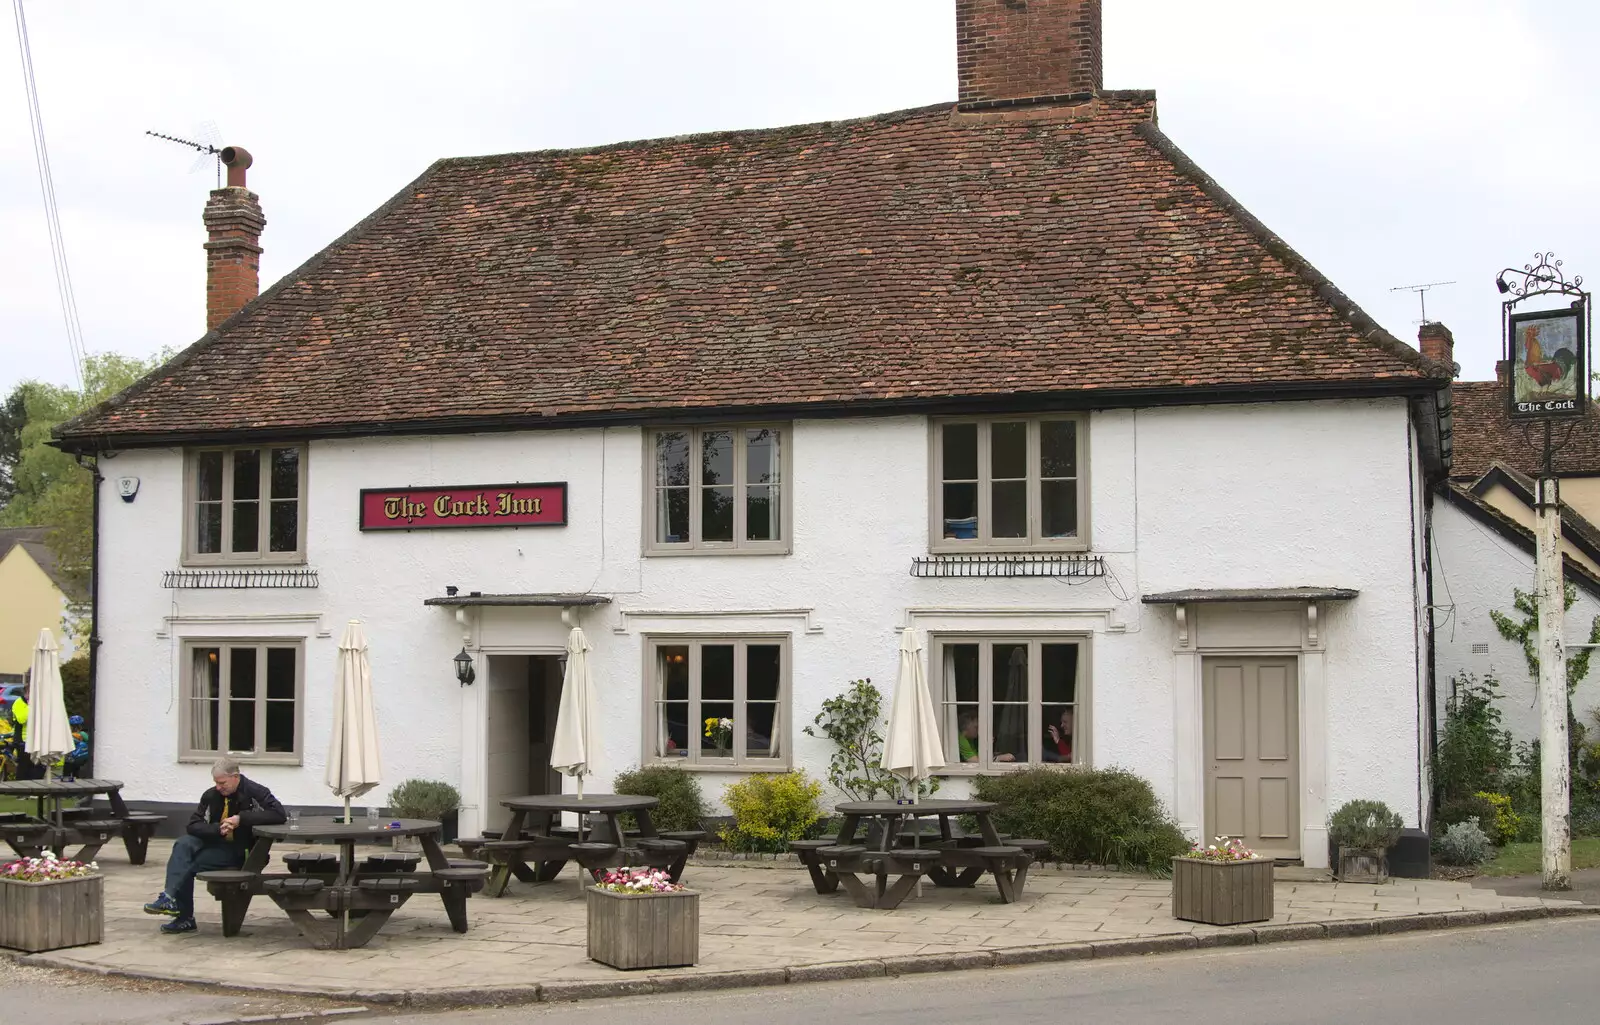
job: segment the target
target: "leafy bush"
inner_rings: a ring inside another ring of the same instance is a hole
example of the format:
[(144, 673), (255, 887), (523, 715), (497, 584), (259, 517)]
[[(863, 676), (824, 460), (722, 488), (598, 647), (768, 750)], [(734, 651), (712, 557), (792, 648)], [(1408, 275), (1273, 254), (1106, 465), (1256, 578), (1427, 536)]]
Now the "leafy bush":
[(975, 797), (999, 804), (992, 818), (997, 829), (1018, 836), (1049, 840), (1052, 860), (1140, 867), (1160, 872), (1169, 871), (1170, 858), (1189, 851), (1192, 845), (1162, 808), (1147, 780), (1122, 768), (1039, 768), (974, 778)]
[[(828, 783), (852, 800), (868, 800), (899, 797), (902, 783), (880, 765), (884, 738), (880, 731), (883, 721), (883, 695), (868, 678), (852, 681), (846, 692), (823, 701), (822, 710), (803, 731), (809, 736), (827, 739), (836, 746), (828, 768)], [(924, 797), (937, 791), (940, 781), (931, 779), (918, 784), (918, 793)]]
[(1339, 847), (1382, 851), (1393, 845), (1399, 838), (1404, 826), (1403, 818), (1380, 801), (1354, 800), (1348, 802), (1335, 811), (1329, 821), (1329, 837)]
[[(684, 831), (702, 829), (701, 820), (706, 810), (698, 781), (694, 775), (677, 766), (648, 766), (619, 773), (614, 780), (615, 792), (656, 797), (659, 803), (651, 813), (652, 822), (659, 831)], [(623, 828), (633, 828), (632, 814), (624, 817)]]
[(460, 805), (460, 796), (455, 787), (443, 781), (408, 779), (393, 788), (390, 794), (389, 805), (397, 817), (436, 820), (458, 809)]
[(1488, 837), (1475, 821), (1469, 820), (1452, 824), (1435, 844), (1436, 852), (1441, 863), (1460, 866), (1474, 866), (1486, 861), (1493, 851)]
[(719, 835), (724, 844), (734, 851), (777, 853), (785, 852), (790, 841), (808, 838), (822, 817), (820, 802), (822, 787), (820, 782), (809, 779), (803, 771), (797, 770), (787, 773), (754, 775), (726, 787), (723, 797), (734, 817), (734, 825), (722, 828)]
[(1440, 835), (1450, 826), (1464, 821), (1474, 821), (1485, 827), (1496, 821), (1496, 807), (1478, 794), (1468, 797), (1454, 798), (1440, 804), (1434, 816), (1435, 831)]
[(64, 702), (69, 715), (80, 715), (87, 719), (91, 718), (92, 709), (90, 698), (88, 656), (84, 654), (62, 662), (60, 668), (63, 687)]
[(1473, 796), (1487, 804), (1492, 811), (1488, 817), (1479, 819), (1479, 824), (1495, 844), (1502, 845), (1515, 841), (1521, 831), (1521, 818), (1513, 809), (1510, 797), (1504, 794), (1481, 792)]
[(1445, 720), (1432, 766), (1433, 776), (1441, 803), (1466, 798), (1481, 791), (1506, 793), (1505, 778), (1515, 765), (1509, 732), (1501, 728), (1501, 714), (1497, 705), (1498, 685), (1491, 675), (1480, 683), (1471, 674), (1461, 674), (1452, 680), (1452, 693), (1446, 704)]

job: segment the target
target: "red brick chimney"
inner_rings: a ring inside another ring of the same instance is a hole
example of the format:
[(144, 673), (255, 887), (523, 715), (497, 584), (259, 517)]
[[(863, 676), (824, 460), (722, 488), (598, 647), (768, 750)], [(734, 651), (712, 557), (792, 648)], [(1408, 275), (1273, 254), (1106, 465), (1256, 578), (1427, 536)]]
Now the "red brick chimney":
[(1421, 325), (1418, 335), (1420, 350), (1424, 356), (1437, 362), (1456, 367), (1455, 373), (1459, 376), (1459, 368), (1455, 363), (1453, 356), (1453, 334), (1444, 324), (1436, 322), (1429, 322)]
[(1102, 85), (1101, 0), (956, 0), (959, 104), (965, 108), (1100, 92)]
[(244, 148), (231, 146), (221, 149), (219, 156), (228, 170), (226, 187), (212, 191), (204, 210), (203, 219), (208, 231), (207, 254), (207, 331), (213, 330), (259, 294), (260, 236), (266, 222), (256, 195), (246, 188), (246, 171), (254, 161)]

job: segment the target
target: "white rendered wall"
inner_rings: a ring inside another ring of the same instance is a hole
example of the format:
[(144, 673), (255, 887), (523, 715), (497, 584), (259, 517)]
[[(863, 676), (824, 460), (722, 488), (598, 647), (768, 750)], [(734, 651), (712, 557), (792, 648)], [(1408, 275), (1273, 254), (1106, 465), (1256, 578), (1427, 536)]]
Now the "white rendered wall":
[[(602, 748), (588, 790), (608, 790), (613, 774), (638, 763), (643, 745), (643, 643), (649, 633), (779, 632), (790, 636), (793, 688), (788, 735), (799, 767), (824, 776), (829, 746), (799, 731), (849, 680), (867, 675), (888, 692), (897, 667), (897, 630), (910, 623), (922, 631), (1072, 630), (1090, 636), (1093, 761), (1137, 770), (1170, 802), (1175, 792), (1174, 615), (1170, 607), (1141, 605), (1140, 594), (1185, 588), (1327, 586), (1358, 588), (1357, 601), (1325, 607), (1328, 800), (1378, 797), (1416, 821), (1416, 689), (1405, 405), (1400, 399), (1115, 411), (1093, 414), (1089, 431), (1092, 551), (1106, 558), (1105, 579), (917, 579), (908, 575), (914, 557), (927, 554), (929, 425), (922, 416), (798, 422), (792, 431), (794, 536), (793, 555), (641, 558), (643, 443), (638, 428), (313, 442), (308, 466), (308, 564), (321, 574), (317, 590), (167, 591), (161, 573), (178, 567), (182, 518), (181, 455), (175, 450), (132, 450), (104, 463), (105, 475), (143, 478), (137, 501), (102, 503), (102, 631), (97, 768), (128, 783), (129, 799), (189, 801), (207, 785), (208, 765), (178, 763), (178, 646), (183, 636), (304, 636), (308, 669), (303, 767), (245, 768), (291, 803), (330, 803), (323, 781), (336, 638), (347, 618), (362, 618), (369, 636), (387, 781), (422, 776), (456, 781), (468, 796), (463, 829), (482, 828), (482, 688), (457, 686), (449, 662), (464, 640), (451, 612), (421, 605), (449, 585), (485, 592), (593, 592), (612, 596), (614, 604), (582, 611), (601, 691)], [(356, 498), (361, 488), (568, 480), (568, 527), (359, 533)], [(489, 610), (470, 619), (466, 646), (477, 654), (560, 651), (566, 634), (557, 610)], [(708, 773), (702, 783), (714, 803), (731, 774)]]
[[(1519, 622), (1522, 617), (1514, 608), (1513, 588), (1531, 592), (1535, 587), (1534, 556), (1446, 500), (1438, 499), (1433, 506), (1435, 620), (1438, 625), (1435, 643), (1438, 718), (1442, 724), (1453, 680), (1464, 672), (1481, 680), (1491, 675), (1498, 680), (1503, 724), (1517, 740), (1536, 740), (1539, 733), (1538, 697), (1519, 643), (1502, 639), (1489, 614), (1494, 609)], [(1565, 617), (1565, 637), (1571, 643), (1587, 641), (1594, 618), (1600, 614), (1600, 603), (1586, 588), (1578, 587), (1577, 598)], [(1579, 721), (1593, 728), (1593, 712), (1600, 707), (1600, 663), (1600, 659), (1572, 695), (1572, 708)], [(1487, 645), (1487, 653), (1473, 653), (1474, 644)]]

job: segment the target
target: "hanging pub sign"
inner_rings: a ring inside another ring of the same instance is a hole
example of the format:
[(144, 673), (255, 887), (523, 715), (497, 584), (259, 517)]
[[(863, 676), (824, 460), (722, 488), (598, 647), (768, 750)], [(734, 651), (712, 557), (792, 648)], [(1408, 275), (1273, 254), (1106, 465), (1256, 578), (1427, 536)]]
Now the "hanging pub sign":
[(567, 522), (566, 482), (416, 488), (363, 489), (360, 493), (360, 530), (386, 530), (543, 526), (564, 526)]
[(1510, 367), (1509, 412), (1512, 417), (1554, 417), (1583, 415), (1587, 395), (1584, 326), (1580, 307), (1511, 314), (1508, 318), (1510, 338)]

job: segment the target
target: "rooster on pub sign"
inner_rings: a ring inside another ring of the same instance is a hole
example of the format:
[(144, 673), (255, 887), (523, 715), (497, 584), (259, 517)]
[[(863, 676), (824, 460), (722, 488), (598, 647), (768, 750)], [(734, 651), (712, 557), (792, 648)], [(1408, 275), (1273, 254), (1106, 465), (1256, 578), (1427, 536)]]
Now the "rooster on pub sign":
[(1512, 414), (1542, 416), (1580, 413), (1584, 367), (1581, 321), (1577, 310), (1557, 310), (1515, 315), (1511, 318), (1512, 382), (1511, 409)]

